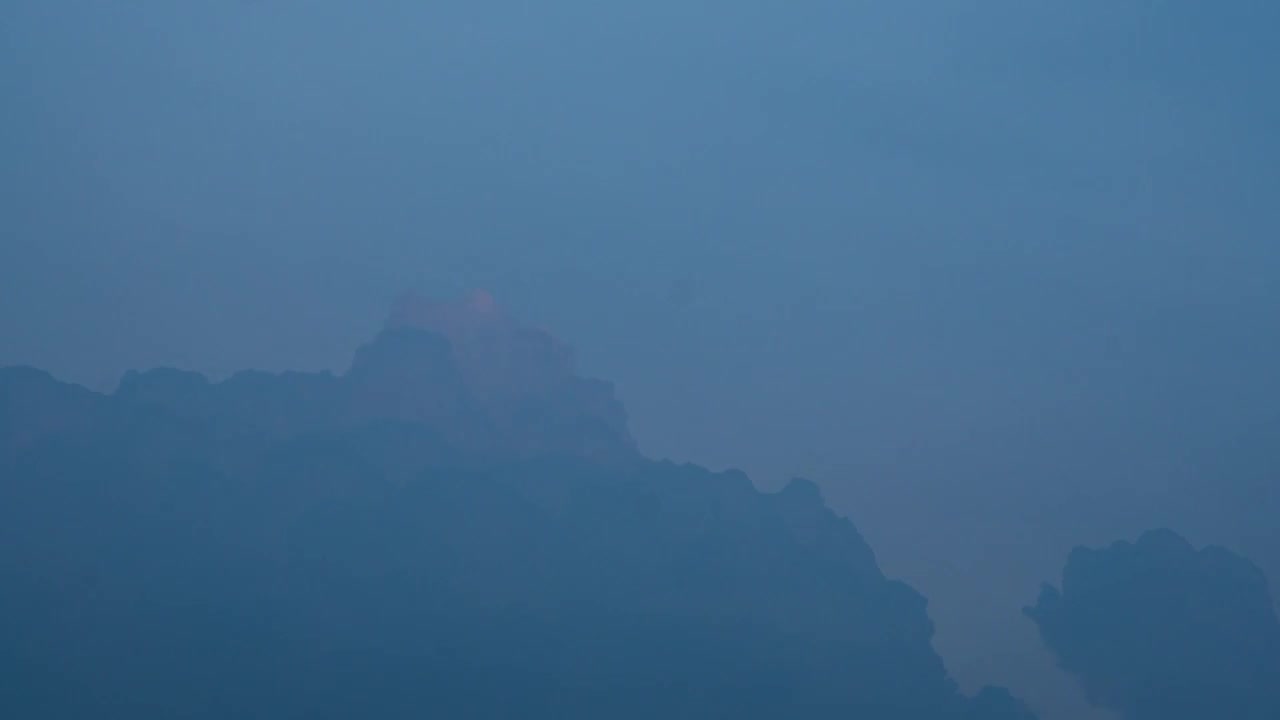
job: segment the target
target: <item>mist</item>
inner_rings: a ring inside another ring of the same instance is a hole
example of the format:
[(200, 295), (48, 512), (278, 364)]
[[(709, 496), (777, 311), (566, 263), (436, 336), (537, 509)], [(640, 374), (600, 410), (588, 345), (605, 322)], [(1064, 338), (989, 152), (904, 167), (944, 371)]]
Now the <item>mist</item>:
[(1007, 685), (1045, 718), (1083, 717), (1085, 701), (1020, 613), (1077, 544), (1097, 545), (1172, 526), (1197, 545), (1222, 544), (1252, 559), (1273, 582), (1280, 576), (1280, 325), (1280, 155), (1275, 3), (1085, 2), (656, 2), (618, 6), (584, 2), (180, 3), (14, 2), (0, 10), (0, 365), (29, 365), (109, 394), (128, 370), (172, 366), (223, 379), (244, 368), (343, 372), (404, 290), (445, 298), (483, 287), (510, 313), (571, 343), (583, 373), (613, 381), (644, 455), (746, 472), (759, 489), (776, 492), (795, 476), (813, 479), (832, 508), (858, 526), (888, 576), (905, 580), (927, 597), (938, 651), (965, 691)]

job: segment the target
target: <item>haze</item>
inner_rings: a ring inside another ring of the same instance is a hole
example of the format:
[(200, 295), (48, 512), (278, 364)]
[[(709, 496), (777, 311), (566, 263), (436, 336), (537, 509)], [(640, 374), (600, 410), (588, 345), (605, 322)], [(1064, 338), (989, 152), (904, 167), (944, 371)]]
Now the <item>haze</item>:
[(938, 649), (962, 685), (1007, 684), (1046, 718), (1081, 717), (1083, 702), (1018, 615), (1075, 544), (1100, 544), (1162, 525), (1240, 551), (1280, 578), (1280, 323), (1280, 97), (1273, 79), (1280, 8), (1271, 2), (762, 2), (323, 2), (116, 3), (10, 0), (0, 15), (0, 365), (29, 364), (98, 390), (113, 390), (126, 369), (175, 366), (223, 377), (239, 369), (344, 369), (404, 289), (445, 297), (484, 287), (511, 313), (572, 342), (585, 372), (614, 381), (645, 454), (744, 470), (764, 489), (804, 475), (864, 533), (888, 575), (907, 580), (929, 598)]

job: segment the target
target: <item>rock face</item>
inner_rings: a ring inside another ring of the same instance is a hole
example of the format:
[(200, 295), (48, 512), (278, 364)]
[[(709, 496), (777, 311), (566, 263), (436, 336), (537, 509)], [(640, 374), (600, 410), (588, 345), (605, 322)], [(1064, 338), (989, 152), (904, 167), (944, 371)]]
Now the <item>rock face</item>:
[(98, 395), (29, 369), (0, 370), (0, 667), (0, 715), (5, 717), (536, 718), (848, 718), (993, 720), (1031, 717), (1021, 703), (994, 689), (969, 700), (958, 693), (930, 644), (932, 629), (921, 595), (884, 577), (856, 528), (827, 510), (815, 485), (798, 480), (777, 494), (761, 494), (741, 475), (647, 460), (634, 451), (622, 411), (607, 385), (576, 377), (565, 349), (546, 335), (523, 330), (479, 295), (463, 307), (401, 310), (344, 375), (242, 373), (220, 384), (172, 369), (129, 375), (113, 396)]
[(1103, 550), (1078, 548), (1070, 554), (1060, 589), (1045, 585), (1036, 605), (1026, 610), (1062, 667), (1079, 678), (1093, 702), (1135, 720), (1171, 720), (1212, 718), (1259, 719), (1280, 717), (1280, 628), (1264, 575), (1247, 560), (1224, 549), (1211, 546), (1198, 551), (1171, 530), (1146, 532), (1136, 543), (1118, 542)]

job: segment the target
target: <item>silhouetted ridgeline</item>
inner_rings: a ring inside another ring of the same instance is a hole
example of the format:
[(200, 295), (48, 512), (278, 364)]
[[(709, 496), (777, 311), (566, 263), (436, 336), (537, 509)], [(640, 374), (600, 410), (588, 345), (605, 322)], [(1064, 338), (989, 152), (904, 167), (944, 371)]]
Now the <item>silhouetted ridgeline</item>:
[(344, 375), (243, 373), (216, 385), (195, 374), (163, 369), (126, 377), (112, 396), (98, 395), (27, 368), (0, 370), (0, 623), (0, 716), (18, 718), (848, 718), (994, 720), (1032, 717), (1004, 691), (990, 689), (971, 699), (960, 696), (930, 644), (932, 629), (921, 595), (882, 575), (868, 546), (849, 522), (830, 513), (813, 484), (797, 480), (777, 494), (759, 494), (744, 475), (651, 461), (637, 455), (609, 385), (576, 376), (566, 351), (547, 335), (520, 328), (479, 295), (466, 306), (431, 306), (409, 300)]
[(1203, 720), (1209, 718), (1259, 720), (1280, 718), (1280, 627), (1264, 575), (1249, 561), (1222, 548), (1210, 547), (1197, 551), (1185, 540), (1167, 529), (1145, 533), (1135, 544), (1120, 541), (1103, 550), (1079, 548), (1072, 552), (1064, 572), (1061, 591), (1046, 584), (1036, 605), (1025, 611), (1038, 625), (1044, 640), (1065, 669), (1078, 677), (1094, 703), (1116, 710), (1131, 720)]

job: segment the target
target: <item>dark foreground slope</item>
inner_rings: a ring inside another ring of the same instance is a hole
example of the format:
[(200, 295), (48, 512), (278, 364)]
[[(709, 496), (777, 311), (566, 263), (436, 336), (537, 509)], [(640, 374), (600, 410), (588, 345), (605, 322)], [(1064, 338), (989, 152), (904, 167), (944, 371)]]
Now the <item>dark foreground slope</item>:
[[(932, 629), (921, 595), (884, 577), (855, 528), (826, 509), (814, 485), (799, 480), (777, 494), (760, 494), (743, 475), (649, 461), (635, 453), (607, 386), (578, 378), (561, 362), (547, 362), (515, 383), (498, 382), (560, 350), (524, 335), (513, 350), (507, 330), (395, 324), (363, 351), (344, 376), (244, 374), (216, 385), (190, 374), (164, 370), (128, 377), (114, 396), (98, 395), (24, 368), (0, 373), (0, 716), (31, 718), (774, 718), (997, 719), (1030, 717), (1018, 703), (996, 689), (969, 700), (959, 695), (930, 644)], [(458, 346), (476, 340), (505, 362), (478, 371)]]
[(1045, 585), (1036, 606), (1026, 609), (1064, 669), (1079, 677), (1094, 703), (1112, 709), (1133, 720), (1202, 720), (1206, 718), (1261, 720), (1280, 718), (1280, 627), (1264, 575), (1247, 560), (1224, 549), (1211, 546), (1197, 551), (1185, 540), (1167, 529), (1145, 533), (1136, 543), (1118, 542), (1103, 550), (1076, 548), (1065, 567), (1061, 590)]

